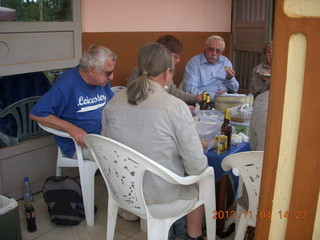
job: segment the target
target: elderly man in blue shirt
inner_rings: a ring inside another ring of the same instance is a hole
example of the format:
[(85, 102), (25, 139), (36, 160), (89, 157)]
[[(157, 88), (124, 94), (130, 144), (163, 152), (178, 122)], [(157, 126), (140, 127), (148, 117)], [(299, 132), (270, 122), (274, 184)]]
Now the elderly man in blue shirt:
[(235, 72), (232, 68), (232, 65), (229, 59), (222, 55), (225, 48), (225, 43), (223, 38), (216, 35), (212, 35), (206, 40), (204, 52), (200, 54), (193, 57), (186, 65), (183, 82), (184, 86), (184, 90), (193, 94), (197, 95), (205, 91), (211, 95), (213, 101), (213, 96), (223, 93), (228, 92), (234, 93), (238, 91), (239, 87), (239, 84), (235, 77)]

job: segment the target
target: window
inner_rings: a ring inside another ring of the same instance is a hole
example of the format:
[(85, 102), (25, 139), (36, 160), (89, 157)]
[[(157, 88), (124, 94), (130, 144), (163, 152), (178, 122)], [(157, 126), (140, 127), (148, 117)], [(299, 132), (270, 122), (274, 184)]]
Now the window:
[[(68, 68), (77, 65), (82, 53), (81, 40), (81, 20), (80, 1), (75, 0), (0, 0), (0, 5), (16, 11), (16, 20), (10, 21), (0, 21), (0, 76), (55, 69)], [(39, 11), (40, 2), (43, 4), (42, 11)], [(28, 12), (20, 9), (28, 9), (33, 9)], [(43, 21), (40, 21), (42, 15)], [(30, 22), (26, 22), (29, 18)]]
[[(0, 0), (0, 114), (7, 107), (20, 100), (35, 96), (41, 96), (50, 88), (52, 83), (58, 74), (65, 69), (73, 67), (77, 65), (82, 54), (81, 37), (81, 20), (80, 1), (76, 0)], [(11, 139), (15, 137), (17, 130), (17, 124), (13, 117), (6, 116), (6, 118), (0, 118), (0, 148), (14, 144), (16, 140), (14, 140), (10, 144)], [(5, 140), (1, 144), (1, 139)]]
[(23, 1), (19, 0), (0, 0), (0, 6), (2, 6), (0, 9), (0, 21), (10, 21), (27, 22), (42, 21), (46, 22), (65, 21), (72, 21), (72, 4), (71, 0), (27, 0)]

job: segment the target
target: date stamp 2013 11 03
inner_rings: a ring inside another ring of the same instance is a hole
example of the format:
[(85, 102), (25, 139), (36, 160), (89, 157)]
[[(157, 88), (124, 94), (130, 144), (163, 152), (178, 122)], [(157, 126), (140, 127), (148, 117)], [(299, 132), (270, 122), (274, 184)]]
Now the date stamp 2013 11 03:
[[(276, 213), (271, 213), (271, 211), (260, 211), (258, 212), (256, 217), (262, 219), (270, 218), (273, 216), (279, 217), (281, 219), (287, 219), (291, 218), (299, 220), (300, 219), (305, 219), (307, 215), (307, 211), (305, 210), (290, 211), (286, 210), (288, 211), (279, 211)], [(224, 219), (228, 218), (233, 219), (242, 217), (246, 219), (246, 218), (251, 219), (253, 218), (253, 212), (251, 211), (243, 211), (239, 213), (237, 211), (231, 210), (233, 211), (215, 211), (211, 212), (213, 213), (212, 219)]]

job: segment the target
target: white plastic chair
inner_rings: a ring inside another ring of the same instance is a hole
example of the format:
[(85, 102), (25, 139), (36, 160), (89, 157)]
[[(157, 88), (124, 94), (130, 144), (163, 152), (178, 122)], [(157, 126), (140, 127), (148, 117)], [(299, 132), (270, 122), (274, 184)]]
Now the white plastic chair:
[(260, 189), (261, 177), (263, 158), (263, 151), (248, 151), (234, 154), (227, 156), (221, 163), (223, 170), (228, 171), (232, 168), (234, 175), (240, 175), (239, 187), (238, 192), (240, 192), (242, 188), (242, 182), (243, 182), (247, 191), (248, 195), (249, 205), (248, 209), (243, 209), (238, 203), (236, 213), (240, 220), (236, 229), (236, 233), (235, 240), (243, 240), (245, 236), (246, 232), (248, 226), (254, 227), (256, 226), (256, 222), (258, 205)]
[(48, 132), (61, 137), (70, 138), (74, 141), (77, 155), (77, 159), (66, 157), (61, 150), (58, 145), (58, 152), (56, 170), (56, 175), (61, 177), (61, 167), (78, 167), (79, 169), (80, 180), (83, 198), (84, 207), (86, 218), (86, 222), (88, 227), (94, 227), (94, 185), (95, 173), (98, 168), (97, 164), (93, 160), (89, 160), (83, 159), (83, 156), (81, 148), (71, 136), (66, 132), (45, 126), (39, 123), (38, 123), (41, 128)]
[[(147, 225), (148, 239), (157, 240), (162, 240), (167, 239), (170, 227), (177, 220), (203, 204), (205, 207), (206, 216), (207, 240), (214, 240), (216, 232), (216, 223), (213, 218), (213, 213), (216, 209), (215, 198), (215, 185), (214, 172), (212, 167), (208, 167), (202, 174), (198, 175), (183, 177), (177, 175), (166, 168), (138, 152), (112, 139), (102, 136), (93, 134), (89, 134), (84, 137), (85, 144), (90, 148), (96, 162), (106, 183), (108, 190), (107, 240), (112, 240), (114, 236), (118, 207), (126, 210), (142, 218), (147, 220)], [(145, 171), (149, 171), (159, 176), (172, 184), (177, 184), (188, 185), (199, 182), (199, 198), (194, 207), (174, 217), (162, 218), (154, 218), (150, 213), (144, 198), (143, 189), (143, 178)]]
[(12, 115), (16, 123), (17, 127), (17, 137), (9, 136), (1, 132), (0, 133), (0, 139), (8, 146), (10, 146), (23, 141), (34, 138), (46, 135), (46, 132), (41, 129), (37, 124), (37, 123), (29, 118), (29, 113), (33, 107), (42, 96), (35, 96), (22, 99), (10, 105), (1, 111), (0, 112), (0, 118), (3, 118), (9, 115)]

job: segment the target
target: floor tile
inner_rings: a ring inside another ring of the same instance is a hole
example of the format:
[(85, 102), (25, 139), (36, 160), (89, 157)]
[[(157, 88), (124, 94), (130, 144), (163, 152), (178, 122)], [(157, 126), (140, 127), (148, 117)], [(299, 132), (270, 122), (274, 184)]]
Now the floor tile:
[[(44, 201), (42, 193), (34, 194), (34, 205), (36, 212), (36, 217), (37, 231), (33, 233), (29, 233), (27, 230), (27, 225), (23, 203), (22, 201), (19, 201), (20, 222), (23, 240), (54, 240), (58, 239), (69, 240), (79, 240), (96, 239), (94, 240), (106, 239), (107, 209), (107, 189), (104, 181), (101, 175), (97, 175), (95, 181), (95, 204), (98, 209), (97, 213), (95, 215), (95, 226), (91, 228), (86, 226), (85, 220), (76, 226), (58, 226), (52, 223), (49, 217), (47, 205)], [(116, 226), (116, 230), (114, 240), (147, 240), (147, 234), (140, 231), (140, 221), (131, 222), (125, 221), (118, 217)], [(224, 239), (223, 240), (234, 240), (234, 234)], [(216, 240), (221, 240), (217, 236)]]

